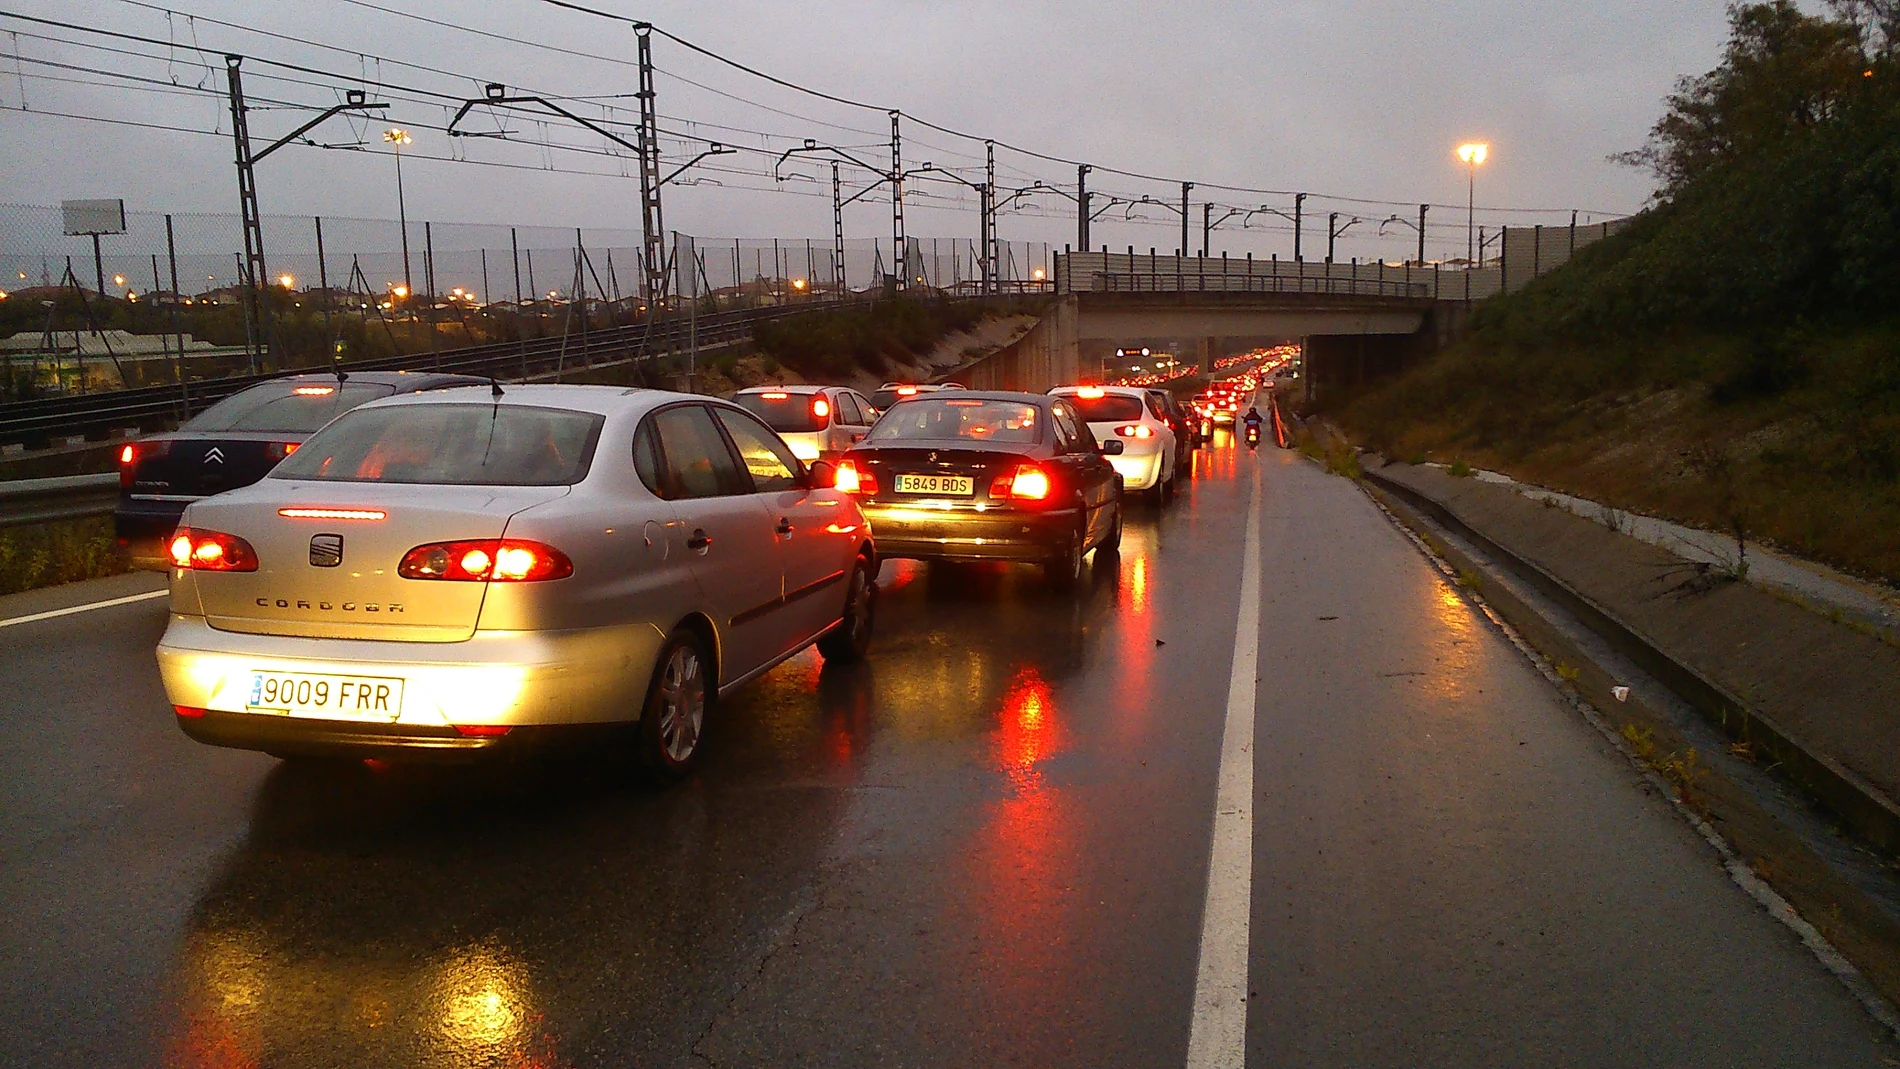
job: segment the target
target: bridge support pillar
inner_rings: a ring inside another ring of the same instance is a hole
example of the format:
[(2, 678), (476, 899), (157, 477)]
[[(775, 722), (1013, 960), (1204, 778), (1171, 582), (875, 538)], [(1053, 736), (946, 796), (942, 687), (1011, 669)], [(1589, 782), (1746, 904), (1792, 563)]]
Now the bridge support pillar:
[(1202, 336), (1196, 339), (1196, 363), (1202, 374), (1211, 374), (1214, 369), (1215, 352), (1217, 352), (1218, 338)]

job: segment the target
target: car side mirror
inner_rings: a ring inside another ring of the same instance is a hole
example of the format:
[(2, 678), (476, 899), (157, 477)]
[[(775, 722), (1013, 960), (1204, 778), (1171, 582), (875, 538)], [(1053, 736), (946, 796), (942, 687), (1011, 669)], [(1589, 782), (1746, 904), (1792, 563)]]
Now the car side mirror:
[(807, 470), (807, 488), (834, 488), (836, 481), (836, 468), (833, 463), (823, 460), (811, 462)]
[(1123, 454), (1125, 447), (1122, 441), (1115, 439), (1111, 439), (1099, 443), (1099, 453), (1108, 456), (1114, 456)]

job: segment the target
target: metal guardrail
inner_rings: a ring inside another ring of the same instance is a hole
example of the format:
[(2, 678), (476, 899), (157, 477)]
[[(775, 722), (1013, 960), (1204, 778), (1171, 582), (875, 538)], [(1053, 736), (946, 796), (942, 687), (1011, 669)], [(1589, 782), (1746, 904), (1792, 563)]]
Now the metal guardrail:
[(117, 472), (0, 482), (0, 527), (4, 527), (111, 514), (119, 496), (119, 477)]
[[(343, 371), (402, 370), (433, 370), (517, 380), (590, 367), (606, 360), (649, 357), (682, 349), (696, 330), (700, 345), (718, 345), (749, 337), (756, 322), (812, 310), (801, 304), (709, 314), (694, 321), (681, 317), (557, 336), (342, 363)], [(48, 398), (0, 405), (0, 442), (32, 442), (62, 435), (79, 435), (126, 427), (146, 427), (179, 420), (250, 386), (287, 374), (327, 371), (322, 366), (75, 396)]]

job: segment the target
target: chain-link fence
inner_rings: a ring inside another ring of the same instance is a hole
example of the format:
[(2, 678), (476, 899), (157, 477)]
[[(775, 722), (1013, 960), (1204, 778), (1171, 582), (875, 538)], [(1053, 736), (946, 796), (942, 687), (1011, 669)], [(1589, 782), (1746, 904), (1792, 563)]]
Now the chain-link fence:
[[(0, 397), (95, 390), (328, 363), (331, 359), (370, 359), (578, 333), (647, 318), (642, 238), (638, 230), (451, 223), (341, 217), (265, 216), (261, 221), (265, 288), (254, 304), (246, 287), (241, 221), (235, 214), (126, 212), (123, 234), (67, 236), (59, 207), (0, 204), (0, 347), (7, 359)], [(766, 239), (706, 239), (674, 233), (666, 241), (665, 295), (670, 309), (711, 312), (851, 300), (885, 292), (896, 283), (897, 263), (890, 239)], [(911, 292), (971, 294), (985, 291), (982, 255), (973, 239), (911, 239), (905, 243), (904, 274)], [(996, 290), (1042, 289), (1054, 275), (1054, 250), (1044, 243), (1002, 242), (997, 248)]]
[[(400, 287), (482, 305), (572, 299), (626, 300), (642, 293), (642, 239), (638, 230), (452, 223), (345, 217), (266, 216), (261, 220), (267, 281), (291, 292), (326, 290), (387, 295)], [(64, 235), (58, 207), (0, 204), (0, 268), (11, 281), (0, 288), (58, 287), (66, 281), (120, 299), (154, 294), (213, 298), (238, 284), (243, 274), (242, 224), (236, 214), (126, 212), (126, 233), (98, 237), (97, 260), (92, 237)], [(752, 289), (760, 296), (858, 292), (881, 288), (896, 271), (890, 238), (853, 238), (843, 242), (842, 261), (832, 238), (713, 239), (674, 235), (667, 241), (674, 266), (694, 261), (696, 271), (669, 270), (670, 295), (733, 295)], [(904, 258), (910, 285), (945, 291), (974, 291), (983, 277), (981, 252), (975, 239), (909, 238)], [(1053, 249), (1045, 243), (998, 242), (998, 281), (1014, 284), (1039, 282), (1053, 272)]]

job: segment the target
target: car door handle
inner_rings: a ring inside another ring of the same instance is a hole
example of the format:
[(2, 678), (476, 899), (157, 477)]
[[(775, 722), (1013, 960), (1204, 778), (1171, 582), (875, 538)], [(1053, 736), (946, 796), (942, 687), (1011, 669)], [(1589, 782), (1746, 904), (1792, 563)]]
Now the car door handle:
[(686, 541), (686, 546), (690, 549), (697, 551), (703, 551), (710, 547), (713, 541), (712, 537), (702, 529), (696, 529)]
[(785, 536), (789, 536), (794, 531), (794, 525), (786, 518), (781, 517), (775, 527), (775, 531), (778, 535)]

